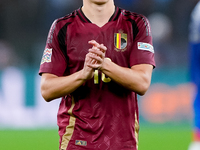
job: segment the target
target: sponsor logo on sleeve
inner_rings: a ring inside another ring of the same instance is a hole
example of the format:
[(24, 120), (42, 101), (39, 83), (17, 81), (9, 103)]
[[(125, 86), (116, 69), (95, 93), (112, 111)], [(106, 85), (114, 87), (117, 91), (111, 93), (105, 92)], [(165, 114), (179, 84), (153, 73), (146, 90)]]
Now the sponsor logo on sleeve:
[(51, 62), (52, 52), (52, 48), (50, 49), (46, 48), (44, 51), (42, 59), (41, 64), (44, 64), (46, 62), (47, 63)]
[(154, 47), (150, 44), (148, 43), (138, 42), (138, 49), (140, 50), (144, 50), (149, 51), (153, 53), (154, 53)]

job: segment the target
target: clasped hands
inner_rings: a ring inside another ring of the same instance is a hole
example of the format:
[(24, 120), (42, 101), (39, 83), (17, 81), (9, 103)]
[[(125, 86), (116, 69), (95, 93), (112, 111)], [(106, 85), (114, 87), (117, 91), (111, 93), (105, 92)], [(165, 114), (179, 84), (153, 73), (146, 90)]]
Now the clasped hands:
[(89, 59), (87, 63), (87, 66), (92, 68), (95, 69), (101, 69), (103, 65), (105, 56), (105, 51), (106, 53), (107, 48), (102, 44), (97, 43), (95, 40), (92, 40), (88, 42), (89, 44), (93, 45), (93, 47), (89, 49), (88, 57)]
[(87, 42), (92, 45), (92, 46), (93, 47), (88, 50), (89, 51), (86, 55), (84, 64), (83, 73), (84, 79), (88, 79), (92, 78), (94, 74), (94, 70), (99, 69), (100, 71), (104, 64), (105, 55), (107, 48), (102, 44), (97, 43), (95, 40), (90, 40), (92, 41)]

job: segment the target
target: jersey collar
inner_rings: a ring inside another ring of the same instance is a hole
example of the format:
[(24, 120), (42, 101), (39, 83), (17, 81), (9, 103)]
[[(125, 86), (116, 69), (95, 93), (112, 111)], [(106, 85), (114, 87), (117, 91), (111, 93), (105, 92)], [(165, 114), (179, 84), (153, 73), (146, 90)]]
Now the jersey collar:
[[(77, 10), (77, 14), (82, 21), (86, 23), (92, 23), (85, 15), (82, 10), (81, 8), (83, 7), (81, 7)], [(111, 17), (110, 18), (108, 22), (113, 21), (115, 21), (119, 16), (121, 12), (119, 7), (115, 7), (115, 11)]]

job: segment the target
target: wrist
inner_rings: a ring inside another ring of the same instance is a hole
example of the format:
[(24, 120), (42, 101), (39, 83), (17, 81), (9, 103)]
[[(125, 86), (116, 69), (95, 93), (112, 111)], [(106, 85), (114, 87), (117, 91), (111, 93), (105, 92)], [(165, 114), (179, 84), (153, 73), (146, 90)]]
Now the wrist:
[(111, 61), (111, 59), (107, 57), (103, 59), (105, 60), (104, 61), (102, 65), (99, 69), (99, 70), (104, 71), (105, 70), (109, 70), (107, 69), (106, 69), (109, 64)]
[(83, 83), (92, 78), (94, 74), (94, 70), (91, 68), (84, 68), (78, 72), (78, 77), (77, 77), (79, 81), (80, 79)]
[(84, 70), (83, 69), (77, 72), (77, 80), (84, 82), (88, 79), (87, 78), (84, 73)]

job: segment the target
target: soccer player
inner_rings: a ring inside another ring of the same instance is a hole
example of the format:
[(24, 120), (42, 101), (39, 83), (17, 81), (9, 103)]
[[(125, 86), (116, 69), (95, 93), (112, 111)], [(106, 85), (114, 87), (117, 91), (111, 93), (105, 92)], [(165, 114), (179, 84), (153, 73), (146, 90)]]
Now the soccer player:
[(190, 71), (192, 83), (194, 83), (194, 84), (196, 88), (196, 95), (195, 97), (193, 107), (194, 105), (194, 121), (193, 138), (193, 142), (190, 144), (189, 149), (190, 150), (200, 150), (200, 1), (199, 1), (193, 11), (191, 15), (190, 34), (189, 43), (190, 41)]
[(94, 150), (138, 150), (138, 138), (139, 124), (137, 98), (137, 94), (144, 95), (150, 85), (151, 79), (152, 71), (155, 66), (154, 55), (154, 49), (152, 45), (152, 40), (149, 22), (144, 16), (124, 10), (114, 5), (114, 0), (83, 0), (83, 6), (72, 13), (62, 18), (55, 20), (50, 30), (41, 63), (39, 73), (41, 76), (41, 91), (42, 95), (47, 102), (51, 101), (57, 98), (62, 97), (57, 116), (57, 123), (59, 127), (60, 142), (59, 146), (60, 150), (81, 150), (85, 149)]

